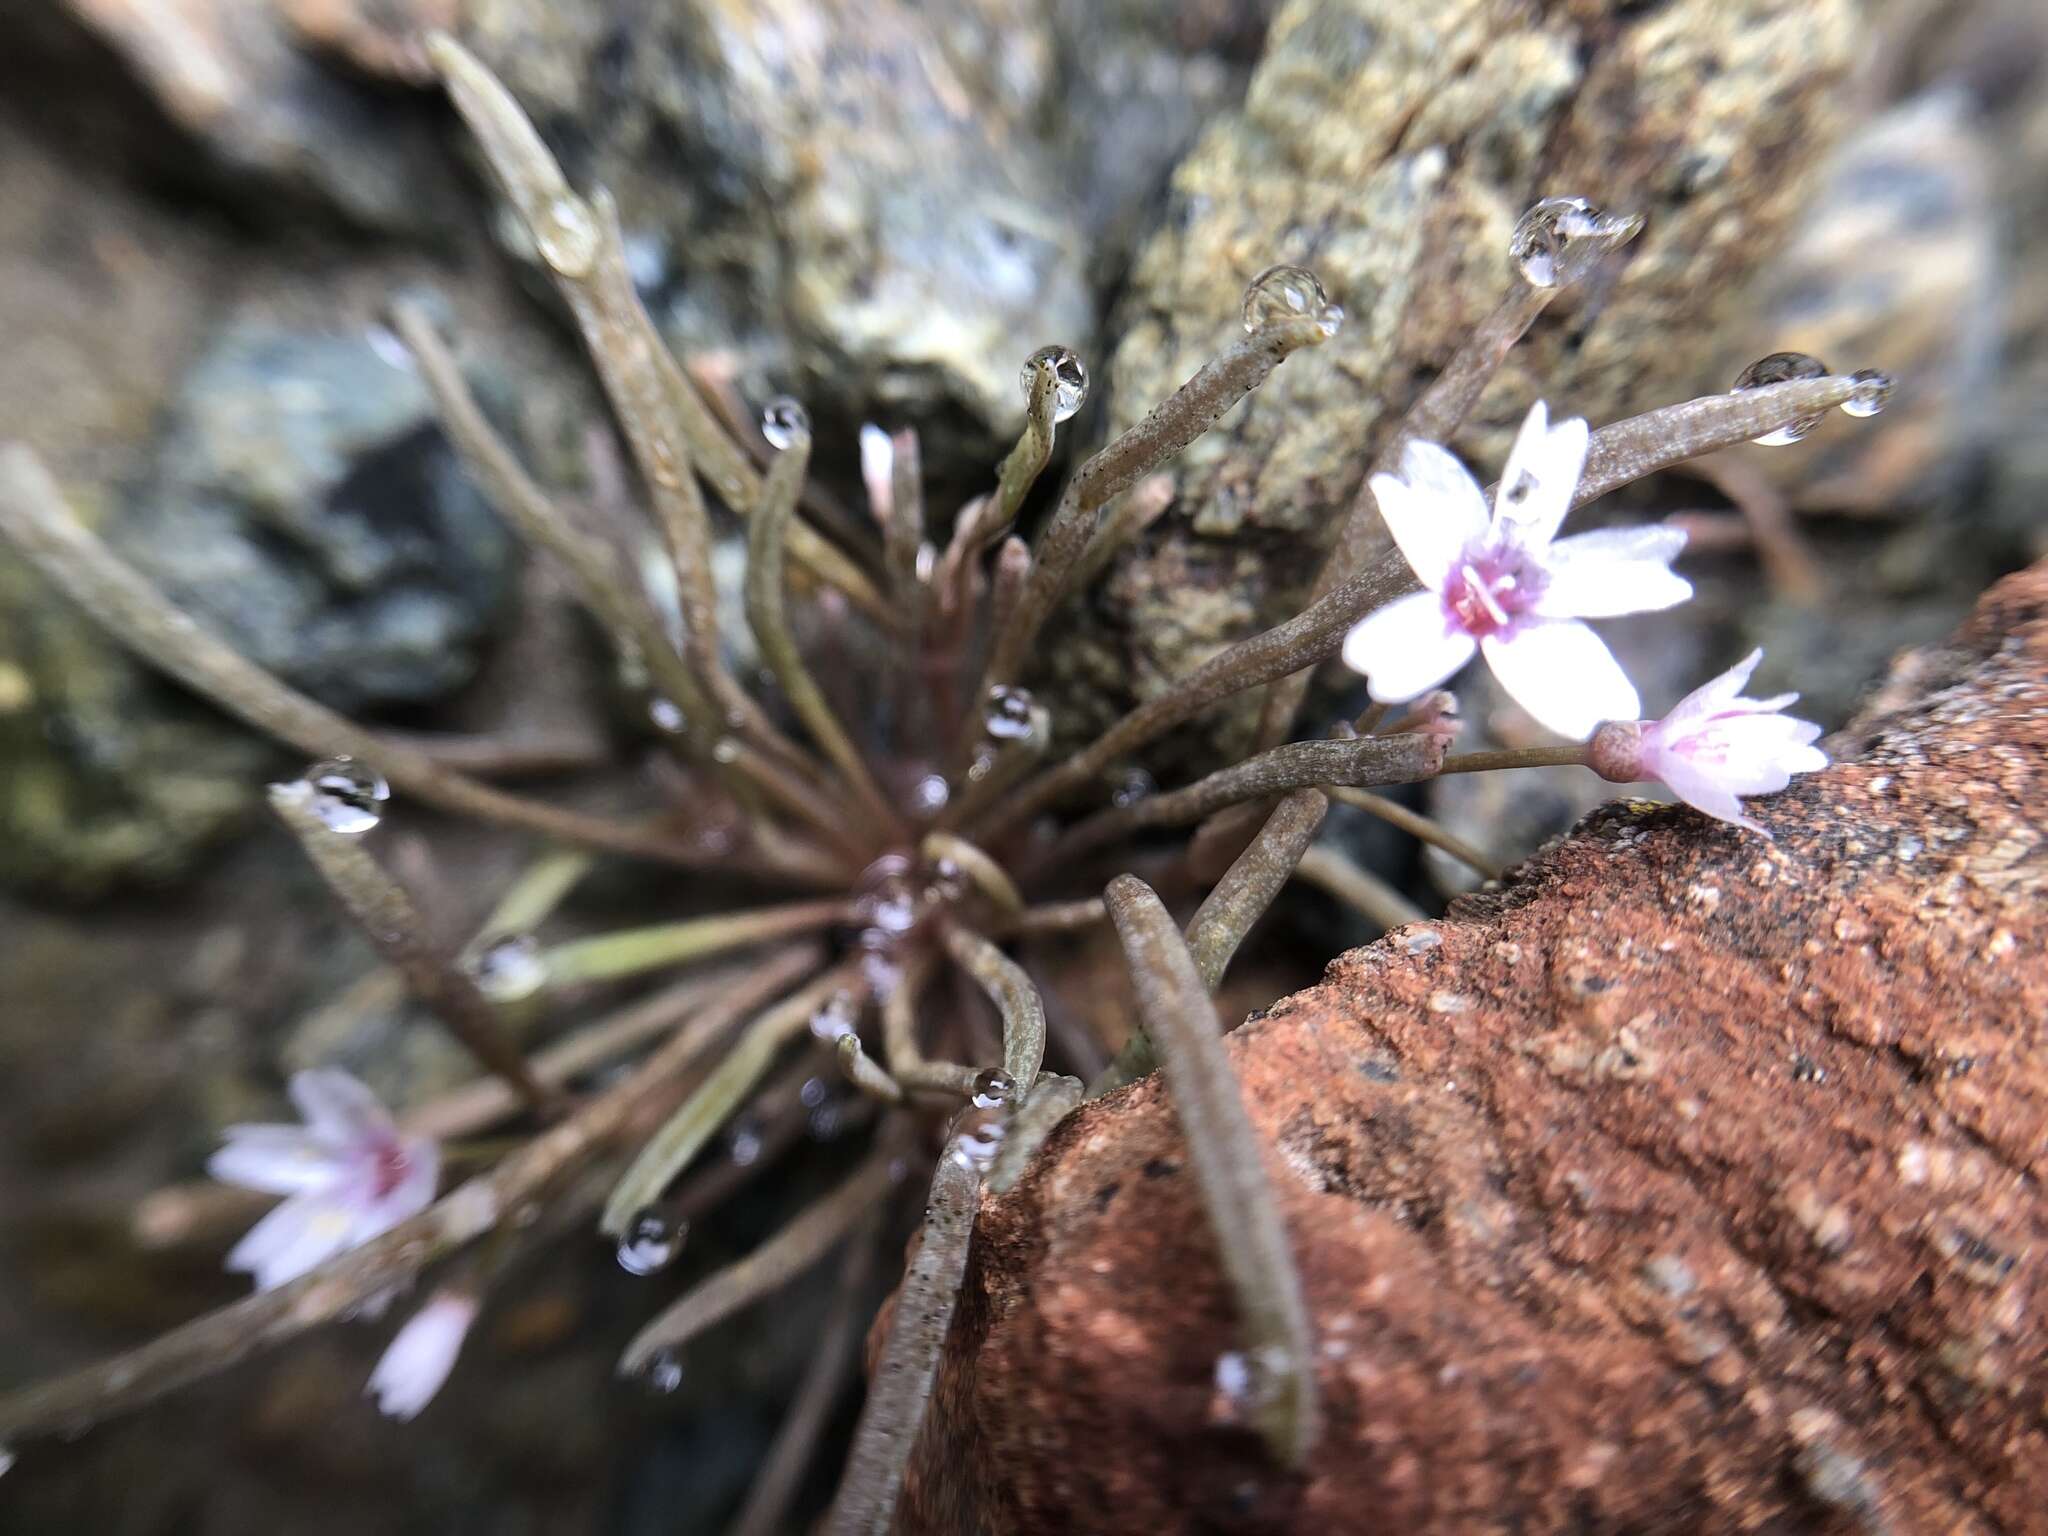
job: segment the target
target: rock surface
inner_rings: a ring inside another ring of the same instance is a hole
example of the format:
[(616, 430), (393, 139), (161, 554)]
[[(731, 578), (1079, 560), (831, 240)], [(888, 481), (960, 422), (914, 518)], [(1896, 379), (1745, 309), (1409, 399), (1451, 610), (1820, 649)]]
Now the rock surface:
[(1326, 980), (1238, 1030), (1229, 1041), (1314, 1314), (1326, 1435), (1303, 1480), (1277, 1473), (1212, 1389), (1234, 1325), (1170, 1104), (1155, 1078), (1091, 1105), (1064, 1124), (1018, 1189), (985, 1203), (933, 1420), (911, 1477), (907, 1530), (941, 1532), (1848, 1530), (2036, 1530), (2048, 1501), (2048, 1451), (2037, 1409), (2048, 1382), (2048, 1345), (2036, 1323), (2048, 1289), (2048, 967), (2048, 565), (1997, 585), (1949, 645), (1905, 656), (1880, 696), (1835, 744), (1838, 765), (1757, 806), (1769, 843), (1675, 809), (1622, 804), (1601, 812), (1492, 891), (1335, 962)]
[[(1167, 217), (1140, 254), (1106, 367), (1114, 427), (1131, 424), (1231, 336), (1245, 282), (1270, 262), (1296, 262), (1317, 271), (1349, 317), (1334, 342), (1292, 360), (1226, 423), (1181, 458), (1177, 505), (1114, 571), (1050, 666), (1064, 731), (1074, 740), (1191, 669), (1219, 646), (1292, 613), (1366, 468), (1374, 443), (1508, 288), (1507, 238), (1520, 212), (1540, 195), (1575, 193), (1646, 215), (1648, 226), (1622, 261), (1549, 312), (1511, 358), (1460, 443), (1498, 464), (1510, 428), (1538, 395), (1598, 422), (1721, 386), (1714, 340), (1741, 317), (1751, 279), (1799, 214), (1814, 169), (1851, 118), (1844, 83), (1862, 35), (1863, 8), (1849, 0), (1792, 7), (1766, 1), (1572, 5), (1538, 16), (1508, 0), (1413, 6), (1402, 0), (1292, 0), (1276, 18), (1241, 111), (1216, 120), (1175, 172)], [(1178, 739), (1180, 754), (1207, 762), (1244, 740), (1258, 708), (1254, 699), (1218, 713)]]

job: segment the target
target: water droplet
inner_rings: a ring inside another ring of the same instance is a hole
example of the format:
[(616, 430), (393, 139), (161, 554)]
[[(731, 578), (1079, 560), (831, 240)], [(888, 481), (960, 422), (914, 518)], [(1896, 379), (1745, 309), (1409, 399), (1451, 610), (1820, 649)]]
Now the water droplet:
[(1141, 767), (1132, 766), (1120, 776), (1112, 792), (1113, 803), (1116, 807), (1125, 808), (1136, 804), (1156, 791), (1156, 783), (1151, 775)]
[(1292, 1369), (1291, 1357), (1286, 1349), (1275, 1344), (1244, 1351), (1228, 1351), (1218, 1356), (1214, 1367), (1214, 1385), (1220, 1401), (1216, 1405), (1219, 1417), (1227, 1422), (1243, 1422), (1257, 1416), (1276, 1402)]
[(684, 1373), (682, 1364), (675, 1351), (663, 1350), (651, 1357), (644, 1368), (643, 1379), (648, 1389), (653, 1393), (664, 1396), (674, 1393), (681, 1385)]
[(599, 242), (599, 231), (587, 205), (571, 193), (554, 198), (536, 217), (534, 232), (536, 244), (544, 261), (558, 273), (567, 278), (575, 279), (588, 275), (596, 256)]
[(1635, 215), (1610, 215), (1581, 197), (1553, 197), (1540, 200), (1523, 213), (1510, 238), (1509, 257), (1513, 268), (1533, 287), (1548, 288), (1573, 283), (1586, 275), (1599, 258), (1626, 243), (1641, 229), (1642, 219)]
[(1276, 264), (1259, 273), (1246, 287), (1240, 317), (1246, 333), (1254, 333), (1266, 327), (1302, 318), (1315, 319), (1325, 336), (1334, 336), (1345, 318), (1342, 307), (1331, 303), (1319, 279), (1310, 271), (1297, 265)]
[(649, 716), (656, 727), (666, 733), (679, 735), (685, 729), (686, 720), (681, 708), (669, 699), (657, 697), (649, 702)]
[(1020, 740), (1030, 735), (1032, 727), (1032, 714), (1035, 701), (1029, 690), (1010, 685), (999, 685), (990, 690), (984, 714), (984, 727), (989, 737), (998, 740)]
[(366, 328), (365, 339), (371, 351), (383, 362), (392, 368), (408, 372), (416, 372), (416, 363), (410, 350), (390, 328), (382, 324), (373, 324)]
[(16, 1458), (14, 1453), (5, 1446), (0, 1446), (0, 1476), (4, 1476), (15, 1464)]
[(728, 1155), (734, 1164), (741, 1167), (749, 1167), (758, 1160), (764, 1148), (764, 1136), (759, 1122), (750, 1116), (735, 1122), (730, 1130), (728, 1140)]
[(811, 1139), (818, 1142), (827, 1142), (836, 1138), (842, 1129), (844, 1117), (841, 1103), (835, 1098), (820, 1105), (811, 1111), (807, 1124), (808, 1133)]
[(922, 777), (912, 789), (912, 809), (919, 814), (935, 814), (946, 806), (950, 798), (950, 785), (943, 775), (934, 773)]
[[(1821, 378), (1827, 375), (1828, 369), (1818, 358), (1795, 352), (1779, 352), (1765, 356), (1745, 368), (1735, 381), (1731, 393), (1796, 380)], [(1823, 419), (1825, 412), (1818, 412), (1800, 418), (1753, 440), (1760, 446), (1783, 446), (1796, 443), (1808, 436)]]
[(537, 941), (532, 935), (523, 933), (500, 937), (479, 950), (468, 963), (469, 973), (485, 996), (494, 1002), (503, 1004), (521, 1001), (534, 995), (546, 985), (548, 978), (547, 966)]
[(1024, 363), (1020, 376), (1020, 384), (1027, 402), (1030, 398), (1038, 366), (1041, 362), (1050, 363), (1054, 374), (1054, 403), (1053, 418), (1056, 423), (1066, 422), (1079, 411), (1086, 398), (1089, 385), (1087, 370), (1078, 354), (1065, 346), (1049, 345), (1038, 350)]
[(800, 1101), (805, 1107), (814, 1108), (823, 1103), (829, 1092), (828, 1086), (822, 1078), (812, 1077), (806, 1079), (800, 1089)]
[(617, 1258), (620, 1266), (632, 1275), (643, 1277), (655, 1273), (673, 1263), (681, 1251), (687, 1232), (687, 1225), (657, 1207), (648, 1207), (634, 1217), (618, 1245)]
[(711, 754), (714, 760), (722, 764), (730, 764), (737, 761), (741, 752), (740, 744), (732, 737), (722, 737), (713, 745)]
[(1878, 415), (1886, 406), (1895, 386), (1891, 376), (1878, 370), (1862, 369), (1851, 374), (1852, 392), (1841, 408), (1848, 416), (1864, 419)]
[(956, 1125), (950, 1154), (958, 1164), (979, 1173), (986, 1173), (1000, 1151), (1007, 1134), (1008, 1116), (1004, 1110), (975, 1108), (963, 1114)]
[(800, 440), (808, 440), (811, 435), (811, 424), (805, 407), (793, 397), (785, 395), (773, 399), (764, 410), (761, 423), (762, 436), (777, 450), (788, 450)]
[(383, 777), (356, 760), (338, 756), (312, 765), (303, 776), (312, 791), (311, 808), (329, 830), (347, 835), (365, 834), (378, 825), (391, 788)]
[(971, 1103), (978, 1109), (998, 1109), (1009, 1105), (1017, 1091), (1018, 1085), (1014, 1076), (999, 1068), (987, 1068), (978, 1073), (973, 1081), (971, 1089)]
[(814, 1037), (826, 1041), (834, 1041), (853, 1034), (855, 1011), (851, 997), (845, 993), (838, 993), (812, 1014), (809, 1025)]

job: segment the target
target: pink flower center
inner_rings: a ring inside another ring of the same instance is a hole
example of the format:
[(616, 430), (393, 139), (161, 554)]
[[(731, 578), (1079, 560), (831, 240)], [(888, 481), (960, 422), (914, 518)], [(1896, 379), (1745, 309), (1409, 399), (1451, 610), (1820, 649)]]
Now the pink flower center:
[(375, 1155), (373, 1181), (375, 1197), (381, 1200), (391, 1195), (403, 1180), (412, 1166), (412, 1157), (401, 1142), (394, 1140), (379, 1146)]
[(1476, 640), (1506, 629), (1535, 602), (1543, 587), (1543, 571), (1513, 545), (1492, 546), (1476, 544), (1466, 550), (1464, 559), (1454, 568), (1440, 595), (1450, 620)]

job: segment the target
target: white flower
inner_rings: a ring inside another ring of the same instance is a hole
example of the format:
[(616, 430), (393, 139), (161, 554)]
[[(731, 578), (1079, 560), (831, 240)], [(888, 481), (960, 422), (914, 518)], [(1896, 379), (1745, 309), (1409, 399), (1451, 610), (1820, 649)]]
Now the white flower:
[(1658, 722), (1620, 722), (1603, 726), (1593, 739), (1588, 761), (1605, 777), (1621, 783), (1645, 778), (1661, 781), (1688, 804), (1706, 814), (1769, 836), (1768, 831), (1744, 814), (1738, 797), (1774, 793), (1786, 787), (1792, 775), (1826, 767), (1827, 756), (1812, 744), (1821, 734), (1821, 726), (1779, 713), (1799, 697), (1795, 692), (1758, 700), (1738, 697), (1764, 654), (1759, 650), (1686, 697)]
[(227, 1127), (225, 1144), (209, 1159), (208, 1170), (219, 1181), (288, 1197), (253, 1227), (227, 1256), (227, 1268), (252, 1272), (259, 1289), (269, 1289), (302, 1275), (336, 1254), (371, 1239), (425, 1208), (433, 1199), (439, 1172), (439, 1150), (431, 1138), (401, 1136), (390, 1116), (366, 1086), (344, 1070), (324, 1069), (295, 1073), (288, 1089), (304, 1125), (243, 1124)]
[(479, 1308), (478, 1298), (460, 1290), (440, 1289), (399, 1329), (371, 1374), (364, 1391), (377, 1398), (380, 1412), (405, 1422), (417, 1416), (445, 1384)]
[(1636, 691), (1603, 641), (1581, 620), (1668, 608), (1690, 596), (1692, 588), (1668, 568), (1684, 544), (1684, 533), (1661, 528), (1613, 529), (1555, 539), (1582, 474), (1589, 434), (1583, 419), (1549, 425), (1545, 404), (1533, 404), (1512, 448), (1490, 519), (1481, 488), (1456, 457), (1434, 442), (1408, 444), (1399, 475), (1375, 474), (1370, 483), (1385, 523), (1426, 590), (1400, 598), (1364, 618), (1345, 638), (1343, 660), (1368, 678), (1371, 697), (1387, 704), (1407, 701), (1447, 680), (1479, 650), (1507, 692), (1544, 727), (1581, 741), (1603, 720), (1634, 718), (1641, 710)]

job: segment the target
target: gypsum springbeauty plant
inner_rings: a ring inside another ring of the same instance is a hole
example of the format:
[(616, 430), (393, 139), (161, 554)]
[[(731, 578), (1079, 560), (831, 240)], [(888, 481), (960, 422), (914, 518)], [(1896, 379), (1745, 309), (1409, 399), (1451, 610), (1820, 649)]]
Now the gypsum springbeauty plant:
[[(403, 1116), (401, 1130), (455, 1139), (529, 1116), (529, 1129), (451, 1193), (384, 1233), (113, 1360), (0, 1397), (0, 1447), (84, 1429), (321, 1325), (439, 1266), (469, 1264), (442, 1287), (485, 1306), (492, 1267), (467, 1260), (483, 1239), (522, 1243), (590, 1217), (639, 1273), (672, 1264), (688, 1223), (794, 1139), (814, 1058), (829, 1049), (875, 1122), (876, 1156), (756, 1254), (684, 1294), (650, 1322), (631, 1363), (661, 1378), (679, 1342), (851, 1244), (854, 1273), (890, 1243), (898, 1190), (932, 1168), (924, 1246), (906, 1285), (828, 1530), (886, 1530), (968, 1259), (981, 1183), (1007, 1188), (1084, 1093), (1077, 1078), (1040, 1064), (1088, 1065), (1053, 1033), (1018, 940), (1116, 920), (1140, 1005), (1129, 1045), (1093, 1087), (1098, 1094), (1164, 1063), (1244, 1332), (1243, 1407), (1285, 1467), (1312, 1455), (1319, 1421), (1312, 1336), (1285, 1234), (1259, 1215), (1267, 1171), (1221, 1052), (1211, 996), (1254, 921), (1303, 870), (1363, 902), (1400, 901), (1312, 842), (1330, 798), (1456, 771), (1570, 760), (1616, 776), (1675, 761), (1711, 778), (1711, 736), (1740, 680), (1661, 728), (1556, 750), (1444, 758), (1450, 727), (1432, 694), (1392, 724), (1381, 707), (1316, 739), (1289, 742), (1309, 672), (1394, 599), (1434, 590), (1451, 617), (1486, 610), (1513, 561), (1489, 544), (1486, 592), (1452, 601), (1402, 550), (1372, 557), (1382, 494), (1407, 495), (1408, 534), (1441, 497), (1470, 503), (1440, 450), (1543, 305), (1632, 236), (1636, 225), (1569, 198), (1537, 203), (1515, 231), (1509, 293), (1402, 421), (1367, 474), (1311, 601), (1294, 617), (1221, 652), (1089, 742), (1054, 744), (1048, 712), (1020, 685), (1049, 619), (1167, 504), (1156, 471), (1292, 356), (1334, 335), (1343, 315), (1302, 268), (1269, 268), (1247, 288), (1242, 338), (1074, 472), (1034, 542), (1013, 530), (1087, 384), (1079, 358), (1054, 346), (1025, 361), (1025, 427), (989, 493), (962, 510), (942, 554), (930, 536), (913, 435), (862, 434), (875, 546), (835, 542), (802, 514), (810, 429), (800, 405), (781, 399), (764, 412), (765, 471), (660, 338), (628, 279), (616, 211), (603, 191), (575, 192), (504, 87), (454, 41), (436, 36), (430, 55), (584, 338), (672, 564), (682, 621), (672, 635), (628, 551), (598, 539), (534, 480), (478, 408), (447, 344), (416, 308), (394, 316), (467, 469), (526, 541), (558, 562), (598, 625), (647, 683), (647, 706), (694, 791), (722, 796), (743, 831), (726, 846), (694, 836), (661, 807), (630, 823), (507, 793), (453, 767), (431, 742), (382, 736), (335, 715), (244, 660), (166, 601), (79, 524), (26, 446), (0, 447), (0, 533), (117, 638), (200, 694), (321, 762), (275, 796), (280, 811), (392, 966), (365, 990), (409, 988), (499, 1074)], [(1802, 365), (1586, 433), (1510, 471), (1508, 505), (1538, 499), (1549, 522), (1605, 491), (1703, 452), (1793, 433), (1833, 406), (1871, 415), (1888, 383)], [(419, 931), (377, 932), (411, 905), (367, 848), (394, 785), (403, 797), (540, 837), (530, 872), (466, 946), (444, 951)], [(802, 893), (787, 903), (547, 944), (540, 930), (598, 853), (766, 879)], [(1105, 774), (1217, 701), (1267, 688), (1259, 750), (1195, 784), (1106, 808)], [(875, 693), (917, 697), (909, 738), (836, 713), (790, 623), (790, 601), (809, 596), (838, 624), (873, 625), (892, 671)], [(747, 620), (777, 691), (757, 701), (725, 666), (709, 593), (710, 494), (748, 528)], [(579, 1028), (532, 1060), (475, 1005), (480, 994), (506, 1023), (573, 1002), (580, 983), (655, 975), (717, 965)], [(746, 1520), (771, 1521), (821, 1420), (832, 1370), (807, 1384)], [(763, 1127), (750, 1157), (689, 1173), (711, 1138), (744, 1114)], [(992, 1049), (955, 1005), (955, 980), (988, 997), (1003, 1026)], [(1212, 890), (1182, 932), (1151, 887)], [(407, 1371), (394, 1400), (416, 1413), (423, 1379), (462, 1365), (419, 1347), (435, 1371)], [(630, 1069), (602, 1091), (576, 1085), (625, 1059)]]

